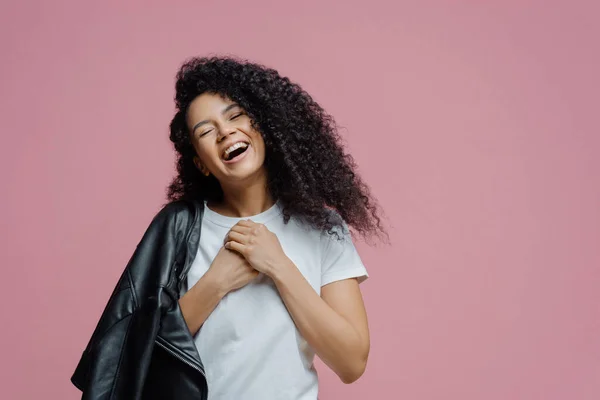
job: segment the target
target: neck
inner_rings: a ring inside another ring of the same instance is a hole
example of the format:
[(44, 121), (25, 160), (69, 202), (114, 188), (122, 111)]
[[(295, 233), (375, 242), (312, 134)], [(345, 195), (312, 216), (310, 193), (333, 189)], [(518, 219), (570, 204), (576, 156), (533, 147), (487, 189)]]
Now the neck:
[(270, 194), (268, 189), (265, 174), (249, 183), (245, 182), (241, 185), (222, 186), (224, 195), (222, 202), (218, 204), (209, 204), (210, 208), (226, 216), (242, 218), (259, 214), (267, 210), (274, 205), (275, 201)]

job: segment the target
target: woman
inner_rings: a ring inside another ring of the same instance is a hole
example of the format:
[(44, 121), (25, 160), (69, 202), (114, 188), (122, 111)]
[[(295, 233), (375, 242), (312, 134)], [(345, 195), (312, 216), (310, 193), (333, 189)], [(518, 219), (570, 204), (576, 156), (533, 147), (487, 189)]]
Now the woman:
[[(369, 350), (369, 331), (359, 284), (367, 278), (367, 272), (352, 242), (349, 226), (365, 238), (384, 235), (375, 201), (357, 174), (352, 158), (344, 152), (333, 119), (300, 87), (271, 69), (235, 58), (192, 58), (182, 66), (177, 76), (176, 91), (177, 111), (171, 123), (171, 139), (177, 152), (177, 175), (169, 187), (169, 203), (196, 202), (202, 214), (198, 238), (187, 240), (197, 246), (188, 248), (189, 266), (180, 274), (178, 307), (189, 332), (179, 334), (190, 336), (201, 361), (210, 399), (317, 399), (318, 380), (312, 361), (316, 353), (346, 384), (356, 381), (365, 371)], [(158, 343), (150, 361), (147, 351), (138, 352), (148, 372), (137, 384), (147, 396), (165, 387), (155, 383), (166, 378), (168, 368), (157, 374), (155, 366), (167, 359), (161, 349), (177, 356), (173, 347), (162, 342), (166, 317), (162, 316), (155, 339)], [(138, 251), (158, 246), (141, 243)], [(191, 357), (178, 356), (193, 367)], [(105, 392), (119, 384), (105, 385)], [(149, 273), (140, 274), (147, 282)], [(150, 258), (137, 255), (134, 260)]]

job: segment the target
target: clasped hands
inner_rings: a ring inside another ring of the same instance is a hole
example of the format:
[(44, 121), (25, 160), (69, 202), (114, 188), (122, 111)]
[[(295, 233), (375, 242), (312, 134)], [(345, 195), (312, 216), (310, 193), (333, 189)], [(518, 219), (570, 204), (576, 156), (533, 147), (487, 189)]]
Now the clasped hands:
[(210, 266), (209, 271), (217, 278), (216, 280), (224, 295), (230, 291), (238, 289), (244, 286), (254, 279), (260, 272), (272, 278), (279, 269), (291, 266), (291, 261), (285, 254), (277, 236), (262, 224), (256, 223), (250, 220), (242, 220), (232, 227), (224, 239), (224, 244)]
[(254, 222), (250, 220), (242, 220), (233, 226), (225, 238), (225, 248), (236, 252), (243, 256), (254, 269), (271, 277), (277, 268), (289, 261), (276, 235), (268, 229), (265, 225)]

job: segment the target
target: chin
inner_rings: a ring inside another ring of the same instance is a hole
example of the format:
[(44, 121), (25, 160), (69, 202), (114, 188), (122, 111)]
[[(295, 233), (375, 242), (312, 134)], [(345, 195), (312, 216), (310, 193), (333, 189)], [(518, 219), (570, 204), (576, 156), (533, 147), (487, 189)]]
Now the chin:
[(261, 166), (257, 167), (247, 166), (234, 171), (228, 171), (225, 175), (224, 173), (223, 181), (228, 182), (236, 182), (236, 183), (248, 181), (264, 176), (266, 176), (266, 170)]

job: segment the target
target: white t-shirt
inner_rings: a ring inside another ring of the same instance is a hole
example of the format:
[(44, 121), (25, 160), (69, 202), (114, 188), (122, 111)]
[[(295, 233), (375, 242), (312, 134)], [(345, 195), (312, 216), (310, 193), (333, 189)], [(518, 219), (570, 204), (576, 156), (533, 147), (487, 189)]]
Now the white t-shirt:
[[(270, 400), (316, 400), (318, 392), (317, 374), (313, 364), (314, 352), (298, 331), (272, 280), (261, 273), (256, 279), (244, 287), (225, 296), (210, 315), (195, 337), (195, 344), (205, 367), (209, 400), (251, 399)], [(320, 294), (321, 287), (332, 282), (357, 277), (360, 283), (369, 276), (353, 244), (346, 225), (343, 230), (344, 240), (339, 242), (336, 237), (308, 226), (294, 217), (285, 225), (280, 205), (276, 203), (273, 207), (255, 216), (245, 218), (264, 225), (277, 236), (285, 253), (294, 263), (316, 292)], [(187, 277), (187, 288), (191, 288), (207, 270), (221, 247), (227, 233), (241, 218), (223, 216), (211, 210), (205, 204), (198, 252)]]

